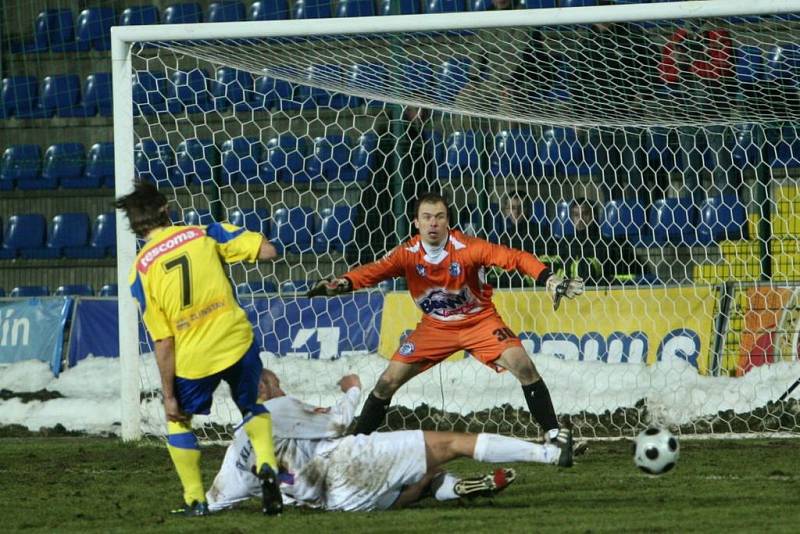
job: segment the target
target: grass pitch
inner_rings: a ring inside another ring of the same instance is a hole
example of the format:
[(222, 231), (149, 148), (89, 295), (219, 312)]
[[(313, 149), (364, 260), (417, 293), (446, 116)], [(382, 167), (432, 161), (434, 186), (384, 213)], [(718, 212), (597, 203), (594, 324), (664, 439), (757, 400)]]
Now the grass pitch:
[[(424, 501), (407, 510), (366, 513), (330, 513), (289, 508), (280, 518), (263, 518), (257, 502), (212, 517), (191, 519), (171, 517), (167, 510), (180, 502), (180, 486), (163, 445), (128, 446), (115, 439), (76, 437), (0, 438), (0, 529), (4, 532), (260, 532), (279, 533), (431, 532), (447, 534), (485, 532), (509, 534), (519, 532), (800, 532), (800, 441), (776, 440), (681, 441), (681, 458), (675, 471), (659, 478), (640, 474), (633, 465), (629, 441), (594, 442), (573, 469), (563, 470), (541, 465), (517, 464), (518, 481), (494, 500), (477, 500), (470, 503)], [(207, 485), (220, 464), (224, 448), (204, 448), (203, 465)], [(487, 472), (491, 468), (470, 460), (451, 463), (450, 470), (465, 475)]]

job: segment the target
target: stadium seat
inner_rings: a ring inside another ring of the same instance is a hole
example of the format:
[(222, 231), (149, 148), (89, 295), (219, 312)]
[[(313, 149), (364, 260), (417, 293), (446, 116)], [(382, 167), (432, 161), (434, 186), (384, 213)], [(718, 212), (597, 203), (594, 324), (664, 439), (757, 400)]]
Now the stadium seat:
[(34, 76), (13, 76), (12, 77), (4, 78), (2, 84), (2, 109), (0, 109), (0, 118), (35, 118), (40, 116), (41, 114), (38, 108), (39, 96), (38, 80)]
[(189, 226), (206, 226), (215, 222), (213, 217), (208, 209), (197, 209), (191, 208), (183, 211), (183, 224)]
[(34, 180), (38, 179), (42, 161), (41, 154), (41, 148), (37, 145), (11, 145), (4, 151), (0, 168), (0, 190), (10, 190), (20, 181)]
[(447, 104), (451, 104), (469, 81), (471, 62), (469, 58), (463, 57), (456, 57), (443, 62), (440, 66), (438, 84), (438, 100), (443, 103)]
[(687, 197), (662, 199), (655, 201), (650, 213), (650, 225), (653, 231), (653, 244), (658, 246), (668, 243), (679, 245), (691, 245), (697, 243), (696, 222), (696, 209), (691, 198)]
[(167, 84), (167, 108), (172, 113), (179, 113), (185, 110), (188, 113), (202, 113), (212, 109), (212, 98), (208, 88), (208, 75), (206, 71), (197, 68), (189, 71), (175, 71)]
[(57, 115), (60, 117), (69, 117), (82, 116), (83, 110), (81, 104), (80, 78), (74, 74), (61, 75), (47, 76), (43, 80), (39, 106), (43, 116), (48, 118)]
[[(49, 146), (44, 155), (41, 182), (42, 187), (38, 189), (52, 189), (60, 185), (66, 188), (96, 187), (100, 185), (89, 184), (85, 186), (84, 174), (86, 150), (82, 143), (62, 143)], [(31, 188), (32, 182), (20, 182), (20, 188)]]
[(289, 18), (289, 8), (287, 0), (260, 0), (252, 3), (248, 13), (248, 20), (260, 21), (267, 20), (285, 20)]
[(559, 7), (566, 8), (573, 7), (598, 6), (598, 0), (560, 0)]
[(400, 15), (419, 14), (421, 13), (420, 0), (380, 0), (379, 14), (384, 15)]
[(308, 292), (311, 288), (310, 282), (307, 280), (291, 280), (283, 282), (280, 286), (280, 293), (290, 293), (304, 294)]
[(151, 115), (166, 111), (165, 92), (165, 73), (157, 71), (138, 71), (136, 74), (136, 79), (132, 87), (132, 94), (134, 115)]
[(77, 258), (94, 259), (104, 258), (108, 256), (112, 257), (116, 256), (116, 221), (114, 212), (101, 214), (96, 217), (92, 226), (91, 237), (86, 244), (76, 246), (72, 245), (65, 246), (62, 252), (64, 257), (73, 259)]
[(174, 154), (169, 144), (165, 142), (158, 142), (149, 139), (137, 143), (134, 148), (134, 159), (136, 174), (137, 178), (149, 180), (159, 185), (164, 185), (164, 182), (169, 181), (175, 186), (187, 185), (182, 181), (176, 181), (179, 177), (173, 172), (175, 165)]
[(89, 284), (73, 284), (71, 285), (65, 285), (59, 286), (53, 294), (53, 296), (94, 296), (94, 290)]
[(287, 251), (302, 253), (309, 252), (311, 245), (311, 237), (314, 232), (314, 216), (308, 208), (300, 207), (280, 208), (274, 211), (270, 233), (270, 240), (280, 253)]
[(246, 111), (251, 109), (251, 103), (253, 99), (254, 82), (252, 76), (249, 72), (238, 70), (228, 67), (222, 67), (217, 70), (212, 92), (215, 109), (222, 111), (227, 110), (233, 106), (236, 111)]
[(64, 213), (54, 216), (49, 226), (46, 246), (42, 248), (21, 251), (21, 257), (29, 259), (56, 259), (62, 257), (65, 247), (78, 248), (88, 246), (89, 236), (89, 219), (87, 213)]
[(558, 7), (556, 0), (520, 0), (518, 7), (520, 9), (535, 9), (550, 8), (554, 8)]
[(202, 10), (199, 3), (189, 2), (170, 5), (164, 11), (164, 24), (176, 24), (199, 23), (203, 21)]
[(657, 171), (666, 172), (672, 172), (682, 169), (682, 159), (677, 146), (671, 147), (669, 136), (669, 130), (659, 127), (649, 128), (650, 144), (648, 155), (650, 166)]
[(233, 208), (228, 213), (228, 222), (236, 226), (245, 228), (251, 231), (260, 233), (264, 235), (269, 235), (269, 214), (266, 208), (251, 209), (244, 211), (238, 208)]
[(577, 136), (577, 132), (573, 128), (561, 127), (555, 127), (544, 130), (543, 137), (537, 150), (541, 164), (546, 175), (556, 174), (569, 176), (590, 174), (594, 163), (594, 153), (591, 147), (583, 146)]
[(361, 182), (368, 181), (377, 167), (378, 145), (378, 136), (372, 133), (367, 133), (359, 137), (358, 144), (353, 150), (351, 156), (351, 163), (353, 171), (352, 179)]
[(755, 141), (753, 135), (753, 125), (740, 125), (735, 128), (735, 141), (732, 153), (732, 160), (737, 169), (755, 169), (761, 162), (763, 158), (761, 148)]
[(541, 167), (536, 156), (536, 142), (531, 130), (504, 130), (497, 134), (494, 141), (494, 149), (490, 158), (490, 172), (493, 177), (498, 178), (512, 177), (526, 179), (541, 175)]
[(465, 0), (423, 0), (424, 13), (432, 14), (437, 13), (445, 13), (466, 11)]
[[(391, 82), (385, 65), (377, 64), (358, 64), (350, 66), (349, 79), (352, 86), (362, 87), (374, 89), (378, 91), (389, 89)], [(349, 107), (358, 107), (372, 102), (367, 102), (361, 97), (349, 96)]]
[(800, 133), (796, 127), (792, 126), (783, 126), (780, 130), (777, 138), (771, 139), (767, 144), (767, 162), (774, 168), (796, 168), (800, 167)]
[[(115, 166), (114, 153), (114, 144), (110, 142), (104, 143), (96, 143), (90, 149), (86, 159), (86, 167), (84, 173), (84, 186), (94, 188), (102, 186), (110, 188), (114, 187)], [(62, 187), (68, 188), (71, 185), (62, 180)]]
[(800, 45), (787, 45), (775, 46), (769, 53), (766, 70), (767, 78), (783, 85), (795, 88), (800, 84)]
[(99, 115), (110, 118), (113, 114), (112, 89), (111, 73), (107, 72), (99, 72), (88, 75), (85, 81), (81, 106), (81, 116), (88, 117)]
[(411, 61), (403, 66), (403, 71), (401, 76), (397, 83), (400, 85), (400, 89), (414, 96), (429, 98), (436, 98), (437, 93), (433, 66), (428, 62), (424, 61)]
[(222, 146), (222, 184), (246, 184), (252, 180), (257, 179), (259, 174), (259, 169), (265, 158), (264, 148), (259, 139), (237, 137), (224, 142)]
[(766, 67), (764, 50), (757, 46), (745, 45), (739, 47), (735, 52), (735, 68), (736, 76), (740, 83), (754, 85), (763, 82), (766, 78)]
[(454, 132), (449, 136), (445, 146), (446, 146), (443, 165), (437, 165), (440, 177), (445, 178), (460, 179), (464, 175), (471, 175), (480, 170), (480, 157), (476, 147), (475, 136), (474, 132), (469, 131), (467, 132)]
[(747, 213), (744, 205), (736, 195), (710, 196), (700, 205), (700, 219), (697, 231), (699, 240), (704, 244), (717, 242), (723, 240), (737, 240), (745, 237), (747, 225)]
[(10, 292), (9, 297), (14, 298), (22, 298), (45, 297), (49, 296), (49, 288), (46, 286), (40, 286), (26, 285), (24, 286), (17, 286)]
[(106, 284), (99, 290), (98, 296), (103, 297), (118, 297), (118, 284)]
[(321, 218), (320, 228), (314, 239), (314, 251), (318, 253), (325, 253), (331, 251), (344, 252), (349, 244), (351, 244), (354, 236), (354, 229), (358, 212), (357, 208), (348, 206), (335, 206), (337, 207), (323, 209), (320, 214)]
[(178, 144), (175, 155), (176, 164), (173, 174), (174, 176), (172, 182), (176, 184), (185, 184), (196, 183), (201, 184), (214, 181), (215, 168), (219, 165), (220, 156), (218, 148), (214, 144), (212, 140), (191, 138)]
[(300, 104), (293, 99), (294, 93), (294, 89), (290, 82), (283, 80), (278, 80), (267, 76), (263, 76), (256, 79), (254, 85), (254, 89), (250, 103), (252, 108), (258, 110), (265, 110), (274, 109), (286, 111), (293, 110), (298, 110), (301, 108)]
[[(300, 86), (306, 91), (310, 89), (310, 95), (314, 106), (326, 106), (335, 109), (342, 109), (350, 106), (350, 96), (340, 93), (329, 92), (323, 89)], [(337, 83), (344, 83), (347, 77), (347, 75), (341, 66), (335, 65), (315, 65), (307, 68), (307, 80), (311, 83), (322, 81), (322, 83), (334, 81)], [(301, 91), (302, 97), (305, 91)]]
[(34, 38), (32, 42), (12, 43), (11, 52), (42, 52), (46, 51), (59, 52), (77, 51), (78, 46), (75, 40), (75, 30), (72, 10), (62, 8), (60, 9), (47, 9), (38, 14), (34, 23)]
[(293, 19), (305, 19), (328, 18), (332, 18), (332, 9), (330, 0), (296, 0), (294, 3), (294, 14)]
[(224, 1), (214, 2), (209, 5), (208, 12), (208, 22), (214, 23), (221, 22), (233, 22), (245, 20), (245, 7), (243, 3), (239, 1), (223, 0)]
[(567, 201), (561, 201), (556, 206), (556, 216), (551, 229), (553, 237), (559, 239), (573, 236), (575, 232), (574, 224), (571, 219), (571, 209), (572, 203)]
[(77, 21), (77, 41), (79, 50), (89, 50), (89, 48), (99, 51), (107, 51), (111, 49), (110, 30), (116, 19), (116, 15), (113, 8), (109, 7), (94, 7), (83, 10), (79, 15)]
[(277, 293), (277, 286), (273, 282), (267, 281), (255, 281), (253, 282), (249, 282), (241, 283), (236, 285), (236, 295), (256, 295), (268, 293)]
[(124, 26), (131, 25), (145, 25), (158, 24), (160, 19), (159, 15), (159, 11), (157, 7), (153, 5), (130, 6), (124, 10), (120, 19), (120, 25)]
[(308, 151), (306, 138), (297, 138), (289, 134), (285, 134), (267, 141), (267, 155), (259, 173), (261, 180), (266, 183), (272, 182), (277, 180), (286, 183), (309, 181), (304, 169), (304, 161)]
[(332, 135), (325, 137), (316, 137), (313, 146), (313, 154), (306, 164), (306, 172), (309, 180), (325, 179), (330, 180), (352, 181), (354, 174), (353, 168), (350, 164), (351, 148), (347, 137), (340, 135)]
[(5, 297), (6, 297), (6, 293), (4, 289), (0, 287), (0, 298)]
[(14, 259), (24, 250), (38, 249), (44, 247), (46, 232), (46, 223), (44, 217), (40, 214), (20, 214), (9, 217), (5, 231), (2, 248), (0, 251), (0, 259)]
[(376, 16), (375, 3), (371, 0), (339, 0), (338, 4), (337, 13), (337, 17), (355, 17)]
[(601, 231), (603, 235), (608, 238), (624, 240), (631, 242), (635, 245), (641, 243), (646, 232), (646, 212), (645, 207), (634, 201), (620, 201), (614, 200), (608, 202), (604, 205), (601, 223)]

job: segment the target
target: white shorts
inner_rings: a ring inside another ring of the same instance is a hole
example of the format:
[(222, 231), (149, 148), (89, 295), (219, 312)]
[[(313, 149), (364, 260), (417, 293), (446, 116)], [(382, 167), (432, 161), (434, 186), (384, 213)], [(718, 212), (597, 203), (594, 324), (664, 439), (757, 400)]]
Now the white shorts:
[(388, 509), (397, 499), (404, 487), (418, 482), (425, 476), (427, 466), (424, 437), (422, 430), (413, 430), (350, 436), (343, 438), (338, 446), (328, 454), (324, 509), (346, 511), (367, 511)]

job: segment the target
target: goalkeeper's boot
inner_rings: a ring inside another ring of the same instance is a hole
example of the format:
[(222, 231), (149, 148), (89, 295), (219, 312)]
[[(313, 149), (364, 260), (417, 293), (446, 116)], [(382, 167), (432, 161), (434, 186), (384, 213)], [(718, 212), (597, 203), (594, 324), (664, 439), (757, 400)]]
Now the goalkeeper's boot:
[(454, 487), (454, 492), (461, 498), (488, 497), (494, 496), (509, 486), (516, 478), (516, 474), (514, 470), (510, 468), (498, 468), (491, 474), (479, 477), (467, 478), (462, 479), (457, 482)]
[(283, 509), (282, 497), (279, 486), (280, 483), (277, 475), (268, 464), (264, 463), (256, 474), (261, 481), (262, 499), (262, 512), (266, 515), (278, 515), (282, 513)]
[(181, 507), (170, 511), (171, 515), (179, 515), (187, 517), (205, 516), (210, 515), (210, 511), (206, 502), (193, 501), (191, 504), (185, 504)]
[(573, 463), (574, 449), (574, 442), (571, 429), (561, 428), (556, 436), (550, 439), (550, 444), (554, 445), (560, 449), (560, 453), (557, 465), (564, 468), (572, 467)]

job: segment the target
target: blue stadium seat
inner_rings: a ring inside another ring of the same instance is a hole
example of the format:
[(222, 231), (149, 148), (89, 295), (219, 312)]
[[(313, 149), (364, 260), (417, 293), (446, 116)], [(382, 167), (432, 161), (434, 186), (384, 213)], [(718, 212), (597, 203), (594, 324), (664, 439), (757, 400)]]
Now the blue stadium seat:
[(65, 52), (76, 51), (78, 47), (76, 42), (73, 15), (71, 9), (48, 9), (39, 13), (34, 24), (34, 38), (33, 42), (12, 43), (11, 52), (43, 52), (49, 50), (53, 52)]
[(287, 0), (260, 0), (252, 3), (248, 13), (248, 20), (260, 21), (267, 20), (285, 20), (289, 18), (289, 8)]
[(9, 297), (14, 298), (22, 298), (45, 297), (49, 296), (49, 288), (46, 286), (38, 286), (26, 285), (24, 286), (17, 286), (10, 292)]
[(442, 165), (438, 165), (440, 177), (458, 179), (465, 175), (471, 175), (480, 170), (480, 157), (476, 145), (475, 134), (471, 131), (465, 132), (454, 132), (447, 139), (444, 157), (444, 161)]
[(113, 115), (112, 88), (111, 74), (108, 72), (99, 72), (88, 75), (85, 81), (80, 111), (78, 116), (87, 117), (98, 115), (109, 117)]
[(298, 19), (332, 18), (332, 13), (331, 0), (296, 0), (294, 3), (294, 16), (291, 18)]
[(174, 172), (173, 183), (181, 183), (185, 184), (210, 182), (214, 182), (215, 168), (219, 165), (220, 157), (219, 151), (212, 140), (191, 138), (180, 143), (175, 151), (176, 164)]
[[(45, 171), (44, 165), (42, 165), (43, 173), (36, 175), (29, 174), (19, 176), (16, 181), (16, 188), (19, 190), (43, 190), (56, 189), (58, 186), (58, 177), (53, 175), (53, 173), (58, 171), (51, 166), (46, 174)], [(31, 150), (32, 155), (35, 151)], [(50, 157), (53, 155), (51, 151)]]
[(744, 45), (737, 48), (735, 54), (736, 61), (735, 66), (736, 76), (740, 83), (747, 84), (758, 84), (766, 79), (766, 67), (764, 50), (757, 46)]
[(559, 7), (565, 8), (574, 7), (594, 6), (598, 5), (598, 0), (560, 0)]
[(447, 104), (451, 104), (469, 81), (471, 62), (469, 58), (463, 57), (455, 57), (443, 62), (440, 66), (438, 74), (438, 100), (443, 103)]
[(208, 16), (208, 22), (214, 23), (221, 22), (233, 22), (245, 20), (245, 7), (243, 3), (239, 1), (223, 0), (224, 1), (214, 2), (209, 5)]
[(657, 171), (672, 172), (683, 168), (682, 161), (682, 157), (677, 146), (673, 149), (670, 145), (669, 130), (659, 127), (654, 127), (649, 130), (650, 141), (649, 145), (648, 156), (650, 167)]
[(64, 247), (62, 251), (63, 255), (67, 258), (80, 258), (95, 259), (104, 258), (107, 256), (116, 256), (116, 221), (114, 212), (99, 214), (95, 219), (92, 226), (91, 236), (88, 242), (82, 245), (69, 245)]
[(265, 158), (264, 148), (259, 139), (237, 137), (224, 142), (222, 146), (222, 184), (246, 184), (252, 180), (258, 179), (259, 169)]
[(261, 76), (255, 80), (254, 89), (250, 103), (252, 108), (258, 110), (262, 110), (276, 109), (285, 111), (301, 109), (300, 103), (293, 100), (294, 90), (292, 84), (284, 80), (279, 80), (266, 76)]
[(309, 291), (311, 288), (309, 281), (305, 280), (292, 280), (283, 282), (280, 286), (280, 293), (294, 293), (303, 294)]
[(735, 127), (735, 137), (732, 158), (734, 165), (739, 169), (753, 169), (760, 164), (763, 159), (760, 146), (756, 144), (753, 135), (753, 125), (746, 124)]
[(59, 286), (53, 294), (53, 296), (94, 296), (94, 290), (89, 284), (72, 284), (70, 285), (65, 285)]
[(309, 181), (318, 179), (351, 181), (354, 176), (354, 170), (350, 164), (351, 148), (347, 137), (340, 135), (328, 135), (330, 136), (314, 138), (313, 154), (306, 164), (306, 170)]
[(337, 11), (337, 17), (356, 17), (375, 16), (376, 14), (374, 0), (339, 0)]
[(215, 222), (213, 217), (208, 209), (197, 209), (191, 208), (183, 211), (182, 224), (190, 226), (206, 226)]
[(5, 297), (6, 297), (6, 294), (4, 289), (2, 288), (0, 288), (0, 298)]
[(314, 232), (314, 216), (308, 208), (300, 207), (280, 208), (274, 211), (270, 233), (270, 240), (280, 254), (286, 251), (302, 253), (311, 251), (311, 238)]
[(131, 25), (147, 25), (158, 24), (160, 19), (158, 7), (152, 5), (139, 5), (129, 7), (124, 10), (120, 19), (120, 25), (124, 26)]
[(551, 230), (553, 237), (559, 239), (573, 236), (575, 232), (575, 228), (570, 215), (572, 203), (567, 201), (561, 201), (556, 206), (556, 217), (552, 225)]
[(54, 216), (49, 226), (46, 246), (42, 248), (21, 251), (21, 257), (31, 259), (57, 259), (63, 255), (65, 247), (78, 248), (88, 246), (89, 238), (89, 216), (85, 213), (64, 213)]
[(337, 206), (333, 208), (326, 208), (321, 211), (321, 222), (319, 232), (315, 235), (314, 242), (314, 251), (318, 253), (325, 253), (331, 251), (344, 252), (348, 245), (352, 244), (358, 209), (354, 207), (346, 206)]
[(653, 244), (660, 246), (669, 243), (680, 245), (691, 245), (697, 243), (696, 218), (696, 209), (691, 198), (687, 197), (662, 199), (655, 201), (650, 213), (650, 225), (653, 231)]
[(77, 41), (79, 50), (87, 50), (91, 48), (98, 51), (107, 51), (111, 49), (110, 30), (116, 19), (116, 15), (113, 8), (109, 7), (94, 7), (83, 10), (79, 15), (77, 21)]
[(38, 80), (34, 76), (12, 76), (12, 77), (4, 78), (2, 84), (2, 107), (0, 110), (0, 118), (8, 118), (12, 117), (21, 118), (36, 118), (42, 115), (38, 108), (39, 96)]
[(250, 282), (241, 283), (236, 285), (236, 296), (267, 294), (265, 293), (277, 293), (278, 289), (275, 283), (268, 281), (256, 281)]
[(697, 231), (700, 242), (705, 244), (725, 240), (737, 240), (745, 237), (747, 225), (747, 213), (744, 205), (736, 195), (710, 196), (700, 205), (700, 219)]
[(423, 61), (413, 61), (404, 65), (402, 74), (399, 80), (400, 89), (408, 93), (413, 96), (418, 96), (434, 99), (437, 95), (434, 72), (434, 68), (429, 62)]
[(175, 181), (176, 177), (174, 172), (175, 164), (175, 157), (171, 147), (167, 142), (158, 142), (148, 139), (136, 144), (134, 148), (134, 159), (136, 174), (137, 178), (142, 179), (149, 180), (159, 185), (164, 185), (164, 182), (169, 181), (175, 186), (186, 185), (184, 181)]
[(553, 8), (558, 7), (556, 4), (556, 0), (520, 0), (518, 7), (520, 9), (532, 9)]
[(118, 284), (106, 284), (99, 290), (98, 296), (103, 297), (118, 297)]
[(236, 111), (246, 111), (251, 109), (251, 103), (253, 99), (254, 85), (253, 77), (249, 72), (238, 70), (228, 67), (222, 67), (216, 70), (216, 78), (213, 84), (212, 94), (214, 99), (214, 108), (223, 112), (233, 106)]
[[(385, 65), (377, 64), (357, 64), (351, 66), (349, 75), (350, 83), (354, 86), (369, 88), (378, 91), (388, 89), (392, 85)], [(373, 101), (366, 101), (360, 97), (350, 96), (349, 103), (349, 107), (358, 107), (365, 104), (370, 105)]]
[(646, 233), (646, 211), (644, 206), (634, 201), (620, 201), (614, 200), (606, 203), (604, 207), (601, 223), (601, 231), (604, 237), (629, 241), (635, 245), (642, 243)]
[(378, 136), (372, 133), (360, 135), (357, 146), (353, 150), (351, 156), (351, 163), (353, 170), (352, 180), (361, 182), (368, 181), (377, 167), (378, 145)]
[(80, 104), (81, 100), (80, 81), (79, 77), (74, 74), (47, 76), (43, 80), (39, 106), (44, 117), (52, 117), (57, 114), (60, 117), (69, 117), (82, 116), (83, 109)]
[(800, 45), (793, 44), (774, 47), (770, 52), (766, 69), (768, 78), (784, 85), (796, 88), (800, 83)]
[(178, 113), (184, 110), (188, 113), (202, 113), (213, 109), (211, 94), (208, 89), (208, 73), (201, 69), (196, 68), (189, 71), (174, 71), (167, 85), (167, 108), (172, 113)]
[[(312, 109), (318, 106), (325, 106), (337, 109), (342, 109), (349, 105), (349, 96), (338, 93), (332, 93), (324, 89), (310, 85), (302, 85), (298, 87), (298, 99), (301, 101), (304, 108)], [(341, 67), (333, 65), (313, 65), (306, 68), (306, 78), (310, 84), (328, 83), (332, 80), (340, 82), (344, 80), (344, 74)]]
[(25, 181), (38, 178), (42, 162), (41, 153), (41, 148), (37, 145), (11, 145), (4, 151), (0, 168), (0, 190), (10, 190), (20, 181)]
[(264, 235), (269, 235), (269, 217), (268, 210), (264, 208), (251, 209), (244, 211), (238, 208), (233, 208), (228, 213), (228, 222), (236, 226), (243, 227), (251, 231), (260, 233)]
[(424, 12), (429, 14), (438, 13), (445, 13), (466, 11), (465, 0), (423, 0), (423, 4)]
[[(114, 187), (115, 166), (114, 153), (114, 145), (110, 142), (96, 143), (90, 149), (86, 159), (86, 164), (83, 184), (87, 187), (97, 188), (102, 186), (110, 188)], [(70, 184), (62, 179), (62, 187), (69, 188)]]
[(151, 115), (166, 111), (165, 90), (165, 73), (157, 71), (138, 71), (136, 74), (136, 79), (132, 87), (132, 92), (134, 115)]
[(305, 138), (297, 138), (289, 134), (284, 134), (268, 141), (267, 146), (267, 156), (259, 174), (263, 182), (268, 183), (277, 180), (286, 183), (309, 181), (304, 169), (305, 158), (308, 151), (307, 143)]
[(202, 10), (199, 3), (190, 2), (179, 3), (168, 6), (164, 11), (164, 24), (176, 24), (199, 23), (203, 21)]
[(468, 3), (470, 11), (485, 11), (489, 9), (489, 8), (493, 6), (493, 0), (470, 0)]
[(82, 188), (99, 187), (99, 183), (95, 184), (89, 183), (83, 178), (84, 174), (86, 150), (82, 143), (60, 143), (51, 146), (45, 151), (42, 172), (42, 179), (47, 181), (48, 186), (52, 184), (52, 187), (41, 187), (46, 189), (55, 187), (60, 184), (63, 188)]
[(800, 167), (800, 133), (796, 127), (792, 126), (783, 126), (778, 137), (770, 140), (767, 146), (767, 160), (772, 168), (796, 168)]
[(547, 175), (554, 173), (570, 176), (590, 174), (594, 163), (594, 153), (591, 147), (583, 146), (579, 140), (576, 132), (573, 128), (559, 127), (553, 127), (544, 131), (542, 140), (538, 148), (539, 158)]
[(494, 141), (494, 149), (490, 158), (490, 172), (493, 177), (498, 178), (512, 177), (525, 179), (542, 175), (541, 165), (536, 156), (536, 141), (531, 131), (527, 130), (504, 130), (497, 134)]
[(4, 236), (2, 249), (0, 249), (0, 259), (12, 259), (17, 257), (22, 251), (34, 249), (38, 249), (44, 247), (46, 232), (46, 223), (44, 217), (40, 214), (20, 214), (9, 217)]
[(419, 14), (421, 13), (420, 0), (380, 0), (379, 10), (379, 14), (384, 15), (400, 15)]

